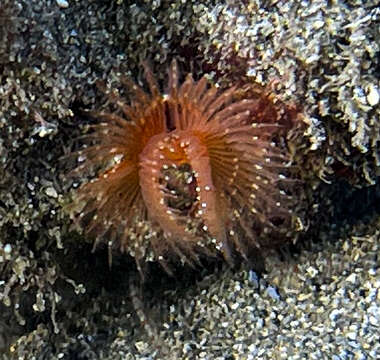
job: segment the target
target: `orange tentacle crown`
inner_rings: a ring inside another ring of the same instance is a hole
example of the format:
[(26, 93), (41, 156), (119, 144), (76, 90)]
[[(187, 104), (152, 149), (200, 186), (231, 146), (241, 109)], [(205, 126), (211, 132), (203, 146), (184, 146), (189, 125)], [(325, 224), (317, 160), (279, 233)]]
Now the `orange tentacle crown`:
[(234, 87), (221, 91), (209, 84), (205, 77), (195, 82), (190, 75), (179, 86), (177, 64), (174, 60), (170, 66), (167, 94), (162, 95), (150, 69), (145, 66), (145, 74), (149, 88), (149, 93), (127, 79), (123, 80), (131, 95), (130, 103), (126, 103), (116, 94), (111, 93), (109, 97), (120, 109), (119, 113), (99, 113), (94, 115), (100, 120), (89, 135), (90, 145), (75, 154), (82, 161), (74, 172), (78, 174), (90, 169), (104, 169), (96, 178), (83, 185), (77, 190), (75, 199), (74, 218), (86, 232), (95, 236), (98, 241), (105, 239), (135, 257), (139, 265), (141, 259), (156, 258), (165, 266), (169, 256), (178, 256), (183, 260), (192, 263), (201, 253), (214, 254), (220, 252), (230, 261), (232, 248), (244, 256), (254, 249), (270, 245), (261, 243), (259, 233), (278, 226), (289, 220), (291, 215), (286, 204), (287, 198), (285, 172), (289, 160), (287, 154), (271, 141), (281, 126), (281, 119), (288, 123), (291, 112), (267, 94), (258, 95), (248, 91), (245, 96)]

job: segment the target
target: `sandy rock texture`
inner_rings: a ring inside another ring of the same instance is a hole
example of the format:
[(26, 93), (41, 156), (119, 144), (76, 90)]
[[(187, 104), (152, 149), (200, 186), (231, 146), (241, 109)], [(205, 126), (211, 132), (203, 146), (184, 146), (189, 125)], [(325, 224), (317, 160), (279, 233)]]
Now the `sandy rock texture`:
[[(0, 4), (0, 358), (5, 359), (314, 359), (379, 359), (380, 283), (379, 263), (380, 193), (378, 179), (380, 168), (380, 125), (379, 2), (359, 0), (334, 1), (236, 0), (221, 1), (117, 0), (2, 0)], [(71, 221), (64, 209), (70, 201), (72, 184), (66, 180), (67, 167), (59, 158), (82, 145), (78, 139), (90, 121), (82, 112), (107, 107), (105, 96), (95, 85), (99, 80), (117, 83), (119, 74), (126, 74), (143, 85), (141, 61), (148, 60), (161, 84), (165, 83), (168, 65), (175, 56), (184, 74), (192, 72), (196, 79), (205, 74), (217, 85), (225, 87), (235, 83), (255, 81), (263, 85), (275, 84), (276, 93), (282, 101), (300, 103), (302, 107), (304, 128), (297, 136), (283, 136), (293, 154), (294, 167), (300, 180), (299, 201), (295, 209), (300, 215), (294, 230), (298, 242), (266, 256), (264, 272), (246, 263), (233, 270), (218, 262), (206, 262), (204, 270), (177, 266), (178, 279), (171, 279), (154, 263), (145, 285), (138, 284), (139, 277), (132, 257), (115, 254), (113, 266), (109, 269), (106, 248), (91, 252), (93, 241), (71, 229)]]

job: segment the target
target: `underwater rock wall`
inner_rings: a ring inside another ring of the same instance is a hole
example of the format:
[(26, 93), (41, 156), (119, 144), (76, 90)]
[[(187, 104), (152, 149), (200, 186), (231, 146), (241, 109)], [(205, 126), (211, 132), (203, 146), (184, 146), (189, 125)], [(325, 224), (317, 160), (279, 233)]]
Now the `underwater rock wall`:
[[(3, 359), (105, 359), (154, 358), (216, 358), (314, 358), (369, 359), (378, 357), (380, 351), (376, 339), (379, 323), (379, 187), (379, 51), (379, 3), (375, 1), (195, 1), (105, 1), (2, 0), (0, 8), (0, 353)], [(95, 84), (100, 80), (118, 81), (118, 73), (126, 73), (138, 82), (142, 77), (141, 61), (148, 60), (160, 82), (165, 82), (168, 65), (175, 56), (183, 73), (192, 72), (197, 79), (205, 74), (220, 87), (255, 81), (265, 86), (271, 83), (281, 101), (301, 103), (305, 129), (283, 138), (292, 152), (295, 171), (301, 182), (299, 193), (299, 220), (293, 231), (300, 233), (298, 245), (280, 253), (268, 254), (265, 274), (260, 278), (245, 264), (240, 271), (227, 269), (196, 271), (180, 267), (182, 280), (167, 289), (168, 278), (161, 274), (151, 279), (152, 288), (142, 295), (155, 335), (151, 336), (142, 325), (131, 298), (130, 278), (138, 277), (132, 258), (119, 256), (109, 270), (106, 248), (91, 253), (92, 241), (71, 230), (71, 221), (63, 209), (68, 202), (69, 185), (64, 181), (66, 169), (59, 160), (61, 156), (80, 147), (77, 138), (89, 122), (82, 111), (107, 108), (106, 100)]]

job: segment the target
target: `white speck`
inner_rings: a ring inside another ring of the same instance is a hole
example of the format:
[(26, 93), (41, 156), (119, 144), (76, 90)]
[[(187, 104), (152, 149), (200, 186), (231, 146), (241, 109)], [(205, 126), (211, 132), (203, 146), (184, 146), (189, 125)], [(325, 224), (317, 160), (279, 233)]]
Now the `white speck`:
[(52, 187), (47, 187), (49, 188), (46, 188), (45, 192), (47, 196), (55, 198), (57, 198), (58, 195), (56, 190)]
[(10, 244), (6, 244), (4, 247), (4, 252), (8, 254), (11, 253), (12, 249), (12, 248)]
[(335, 309), (333, 310), (332, 310), (329, 316), (330, 320), (332, 321), (336, 321), (337, 319), (341, 314), (343, 310)]
[(68, 1), (64, 0), (56, 0), (57, 5), (61, 8), (68, 8), (69, 4)]
[(376, 269), (374, 268), (372, 268), (368, 270), (368, 274), (372, 276), (376, 275)]
[(123, 158), (124, 156), (121, 154), (116, 154), (118, 155), (114, 156), (114, 159), (115, 163), (120, 163), (120, 162)]
[(379, 325), (379, 321), (376, 317), (371, 315), (370, 317), (369, 315), (369, 320), (370, 324), (374, 326), (378, 326)]
[(321, 28), (324, 26), (324, 21), (320, 20), (318, 20), (313, 23), (313, 27), (316, 31), (317, 30)]
[(268, 286), (267, 290), (267, 294), (273, 299), (276, 300), (280, 300), (280, 296), (279, 293), (278, 293), (276, 288), (272, 286)]
[(257, 273), (252, 270), (250, 270), (248, 274), (248, 278), (251, 283), (255, 286), (257, 287), (259, 284), (259, 278), (257, 274)]
[(317, 62), (319, 60), (320, 56), (319, 54), (315, 54), (310, 56), (305, 60), (305, 62), (307, 65)]
[(356, 284), (357, 280), (357, 274), (353, 273), (349, 275), (346, 280), (351, 283), (354, 284)]
[(368, 90), (367, 99), (369, 105), (374, 106), (378, 104), (380, 99), (379, 89), (375, 86), (375, 85), (371, 84), (368, 86)]
[(232, 303), (231, 308), (233, 310), (237, 310), (239, 306), (239, 303), (237, 302), (233, 304)]
[(314, 278), (319, 273), (317, 269), (311, 266), (307, 268), (306, 271), (311, 277), (312, 278)]

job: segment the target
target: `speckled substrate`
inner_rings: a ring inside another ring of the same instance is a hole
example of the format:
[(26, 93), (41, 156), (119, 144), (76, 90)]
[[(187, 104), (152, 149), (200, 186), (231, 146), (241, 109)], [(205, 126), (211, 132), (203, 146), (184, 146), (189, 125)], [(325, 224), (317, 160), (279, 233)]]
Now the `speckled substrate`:
[[(335, 244), (331, 244), (331, 239), (325, 243), (317, 245), (290, 260), (280, 262), (278, 258), (268, 257), (269, 272), (260, 280), (254, 271), (226, 272), (206, 278), (196, 289), (185, 294), (184, 298), (169, 304), (169, 315), (163, 318), (158, 343), (161, 347), (161, 356), (174, 359), (377, 359), (380, 355), (379, 333), (380, 319), (380, 276), (378, 267), (380, 218), (376, 223), (356, 226), (352, 236), (342, 239), (335, 238)], [(128, 344), (119, 336), (112, 345), (113, 350), (108, 359), (129, 359), (125, 350)], [(152, 352), (152, 347), (142, 338), (133, 343), (140, 351), (139, 359), (149, 358), (148, 354)], [(177, 294), (172, 293), (173, 300)]]
[[(200, 1), (124, 1), (2, 0), (0, 4), (0, 359), (127, 359), (131, 358), (216, 359), (369, 359), (379, 357), (380, 351), (376, 339), (379, 333), (379, 211), (380, 195), (376, 184), (379, 173), (380, 96), (379, 71), (379, 1), (373, 1)], [(304, 244), (316, 240), (298, 255), (280, 262), (276, 256), (267, 257), (267, 270), (259, 289), (253, 271), (219, 271), (187, 289), (172, 290), (150, 309), (151, 299), (145, 299), (147, 310), (153, 320), (154, 342), (140, 322), (130, 299), (129, 277), (134, 274), (133, 261), (120, 259), (112, 271), (108, 270), (105, 250), (91, 255), (91, 245), (82, 237), (69, 231), (70, 221), (62, 209), (68, 200), (68, 185), (64, 179), (65, 168), (57, 159), (80, 144), (73, 142), (87, 120), (80, 115), (82, 109), (99, 109), (105, 98), (96, 88), (95, 83), (99, 79), (115, 81), (118, 71), (141, 79), (141, 60), (149, 59), (159, 80), (165, 80), (167, 66), (175, 55), (185, 73), (191, 70), (196, 78), (207, 72), (211, 80), (223, 86), (240, 80), (279, 83), (278, 95), (285, 101), (299, 102), (304, 106), (305, 136), (288, 140), (295, 150), (295, 163), (300, 165), (300, 176), (306, 181), (301, 195), (303, 216), (299, 227), (305, 229)], [(366, 191), (357, 190), (344, 182), (363, 187), (373, 185)], [(363, 216), (370, 219), (368, 225), (360, 224)]]

